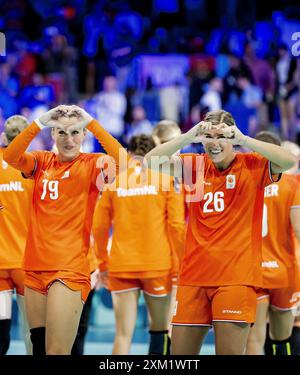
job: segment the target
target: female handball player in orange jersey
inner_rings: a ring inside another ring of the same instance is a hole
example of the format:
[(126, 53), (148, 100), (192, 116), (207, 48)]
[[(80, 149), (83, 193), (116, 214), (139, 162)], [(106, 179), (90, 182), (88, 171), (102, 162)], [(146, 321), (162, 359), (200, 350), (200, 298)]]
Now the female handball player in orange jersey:
[[(77, 330), (82, 308), (82, 302), (86, 299), (90, 289), (90, 272), (87, 255), (94, 208), (99, 191), (96, 183), (99, 172), (97, 161), (100, 155), (80, 153), (80, 148), (87, 130), (91, 131), (102, 145), (109, 155), (113, 157), (118, 165), (119, 161), (119, 151), (123, 147), (89, 115), (82, 109), (76, 106), (60, 106), (42, 115), (16, 137), (4, 151), (4, 160), (12, 166), (22, 171), (23, 175), (34, 180), (33, 200), (24, 260), (25, 278), (25, 306), (31, 332), (31, 338), (33, 345), (33, 354), (70, 354)], [(52, 135), (57, 147), (58, 154), (44, 151), (26, 152), (27, 147), (44, 126), (52, 127)]]
[[(116, 324), (116, 333), (113, 350), (113, 354), (128, 354), (136, 322), (138, 302), (141, 290), (143, 291), (150, 318), (150, 341), (149, 354), (169, 354), (169, 343), (168, 330), (170, 319), (170, 299), (172, 287), (172, 248), (181, 257), (183, 252), (185, 235), (184, 208), (183, 195), (176, 192), (167, 175), (165, 187), (160, 175), (155, 172), (142, 168), (142, 157), (156, 145), (151, 136), (141, 135), (132, 138), (129, 145), (130, 154), (140, 159), (133, 161), (128, 170), (120, 173), (116, 180), (117, 189), (104, 191), (95, 211), (93, 229), (95, 241), (95, 249), (99, 257), (104, 260), (100, 266), (104, 282), (108, 275), (108, 285), (112, 295)], [(112, 245), (110, 254), (107, 262), (107, 244), (111, 225), (113, 226)], [(124, 173), (128, 174), (123, 178)]]
[[(186, 133), (169, 142), (158, 146), (145, 156), (151, 168), (159, 170), (169, 168), (171, 174), (181, 177), (183, 171), (184, 182), (194, 183), (197, 194), (191, 201), (189, 209), (189, 218), (185, 250), (180, 272), (176, 308), (173, 319), (172, 342), (172, 354), (198, 354), (204, 339), (211, 325), (214, 325), (216, 354), (244, 354), (251, 323), (255, 322), (256, 298), (255, 287), (262, 284), (261, 259), (261, 234), (264, 187), (279, 178), (278, 174), (290, 168), (294, 161), (293, 155), (278, 146), (255, 140), (242, 134), (238, 129), (232, 116), (227, 112), (221, 110), (207, 113), (205, 119)], [(176, 151), (194, 142), (203, 142), (206, 154), (180, 155), (184, 167), (178, 168), (178, 157), (172, 157)], [(243, 154), (234, 152), (233, 145), (242, 145), (256, 152)], [(196, 188), (202, 186), (202, 191)], [(161, 156), (161, 161), (156, 160)]]

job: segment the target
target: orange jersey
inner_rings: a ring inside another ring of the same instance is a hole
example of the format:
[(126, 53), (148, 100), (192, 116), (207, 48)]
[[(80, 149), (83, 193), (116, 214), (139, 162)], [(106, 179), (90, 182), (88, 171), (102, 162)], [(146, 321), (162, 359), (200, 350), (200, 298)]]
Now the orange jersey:
[[(171, 256), (172, 248), (175, 248), (180, 257), (184, 247), (185, 231), (183, 195), (174, 191), (174, 187), (171, 183), (171, 191), (163, 191), (159, 184), (142, 183), (143, 175), (149, 177), (152, 172), (148, 171), (136, 175), (135, 169), (131, 167), (128, 171), (128, 181), (131, 181), (130, 188), (118, 187), (113, 191), (104, 191), (95, 211), (93, 230), (98, 257), (105, 260), (100, 267), (101, 271), (107, 268), (107, 244), (109, 236), (109, 229), (113, 224), (113, 232), (112, 245), (108, 263), (109, 272), (134, 272), (147, 271), (156, 272), (161, 270), (169, 271), (171, 267)], [(116, 183), (123, 179), (121, 173)]]
[[(195, 174), (194, 168), (200, 157), (203, 161), (203, 176), (198, 176), (197, 180), (203, 183), (203, 196), (201, 201), (190, 202), (188, 227), (185, 250), (179, 281), (179, 285), (211, 286), (240, 285), (260, 286), (262, 282), (261, 259), (261, 246), (262, 238), (261, 234), (264, 192), (264, 187), (272, 182), (269, 167), (269, 161), (256, 153), (246, 154), (237, 153), (234, 160), (226, 170), (218, 170), (206, 154), (202, 155), (194, 154), (190, 172), (184, 171), (186, 175)], [(180, 157), (185, 158), (187, 154)]]
[(20, 171), (13, 168), (3, 160), (3, 150), (0, 148), (0, 269), (13, 269), (22, 267), (23, 254), (24, 254), (27, 236), (33, 185), (32, 181), (22, 178)]
[(34, 176), (35, 183), (32, 212), (24, 261), (24, 270), (32, 270), (51, 271), (58, 270), (82, 272), (86, 274), (90, 272), (89, 263), (87, 257), (89, 246), (93, 212), (99, 191), (95, 183), (98, 171), (95, 164), (100, 155), (92, 154), (81, 154), (71, 162), (59, 162), (57, 155), (51, 152), (34, 152), (37, 167)]
[[(99, 191), (97, 186), (99, 173), (97, 162), (100, 156), (96, 154), (79, 154), (72, 162), (59, 162), (59, 156), (51, 152), (42, 151), (26, 153), (25, 151), (31, 141), (40, 130), (34, 122), (13, 140), (4, 153), (5, 160), (28, 175), (33, 172), (34, 186), (33, 201), (23, 268), (27, 271), (71, 271), (86, 275), (90, 273), (89, 263), (87, 257), (94, 208)], [(118, 163), (118, 152), (121, 145), (93, 120), (87, 127), (106, 148)]]
[(297, 274), (297, 269), (296, 258), (293, 234), (293, 230), (290, 219), (290, 209), (300, 209), (300, 185), (295, 176), (291, 175), (285, 174), (278, 183), (274, 183), (265, 188), (264, 210), (262, 236), (263, 234), (263, 244), (262, 248), (263, 260), (262, 264), (263, 270), (263, 288), (283, 288), (294, 285)]

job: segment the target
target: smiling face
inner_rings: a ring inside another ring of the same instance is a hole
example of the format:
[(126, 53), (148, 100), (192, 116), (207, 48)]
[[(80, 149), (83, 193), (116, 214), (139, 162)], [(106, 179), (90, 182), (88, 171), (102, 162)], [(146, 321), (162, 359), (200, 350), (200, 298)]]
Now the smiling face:
[(228, 143), (229, 142), (224, 141), (224, 137), (220, 129), (214, 129), (204, 133), (205, 139), (202, 143), (204, 147), (205, 151), (214, 164), (219, 165), (222, 167), (224, 163), (231, 159), (234, 155), (233, 148), (232, 144)]
[[(227, 168), (235, 156), (234, 150), (232, 144), (224, 140), (224, 136), (221, 129), (213, 129), (203, 134), (206, 139), (202, 142), (205, 150), (209, 157), (217, 167), (219, 169), (223, 169)], [(228, 126), (236, 126), (234, 119), (230, 113), (223, 110), (215, 110), (207, 113), (204, 119), (204, 121), (210, 122), (212, 125), (217, 126), (221, 124), (225, 124)]]

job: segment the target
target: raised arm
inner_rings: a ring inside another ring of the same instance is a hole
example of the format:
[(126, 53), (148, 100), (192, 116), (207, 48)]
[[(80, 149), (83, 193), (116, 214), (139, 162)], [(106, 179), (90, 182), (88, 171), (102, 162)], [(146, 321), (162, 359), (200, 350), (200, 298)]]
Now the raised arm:
[(13, 167), (21, 171), (26, 175), (31, 175), (34, 170), (35, 166), (35, 159), (34, 155), (26, 151), (28, 147), (37, 134), (40, 132), (41, 128), (37, 123), (34, 122), (21, 132), (8, 146), (4, 151), (3, 157), (5, 161)]
[(248, 148), (258, 153), (263, 156), (271, 162), (271, 170), (272, 174), (278, 174), (283, 172), (289, 169), (294, 165), (295, 161), (295, 157), (291, 153), (280, 146), (258, 140), (242, 134), (240, 130), (235, 126), (228, 126), (225, 124), (221, 124), (220, 126), (227, 141), (235, 145), (240, 145)]
[(62, 128), (62, 125), (57, 122), (53, 124), (51, 123), (51, 119), (56, 116), (60, 113), (60, 107), (56, 107), (43, 114), (17, 136), (9, 145), (5, 150), (3, 156), (5, 161), (12, 166), (17, 169), (23, 172), (27, 176), (31, 175), (35, 168), (35, 158), (33, 154), (26, 151), (31, 142), (40, 131), (42, 128), (49, 126), (58, 128)]
[(109, 133), (94, 119), (91, 118), (91, 120), (86, 127), (96, 138), (103, 147), (109, 156), (110, 156), (116, 161), (117, 170), (122, 170), (126, 168), (128, 155), (127, 152), (123, 146)]

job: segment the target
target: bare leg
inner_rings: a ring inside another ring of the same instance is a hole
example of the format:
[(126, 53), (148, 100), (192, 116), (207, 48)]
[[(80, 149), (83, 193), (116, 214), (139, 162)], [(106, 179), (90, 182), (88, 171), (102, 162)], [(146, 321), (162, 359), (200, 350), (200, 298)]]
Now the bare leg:
[(185, 326), (173, 325), (171, 343), (172, 341), (171, 347), (171, 351), (173, 355), (198, 355), (201, 349), (204, 340), (209, 330), (210, 326)]
[(25, 295), (24, 293), (25, 301), (25, 309), (28, 322), (30, 329), (35, 328), (41, 327), (45, 327), (46, 323), (46, 309), (47, 297), (41, 293), (29, 288), (25, 287)]
[(47, 300), (46, 329), (46, 351), (47, 355), (69, 355), (71, 351), (77, 332), (80, 318), (83, 306), (81, 298), (81, 291), (73, 291), (59, 281), (52, 284), (49, 290)]
[(32, 344), (30, 338), (30, 331), (25, 312), (25, 308), (24, 297), (25, 296), (17, 295), (17, 301), (18, 307), (20, 314), (20, 320), (22, 328), (23, 338), (25, 344), (26, 350), (27, 355), (32, 355)]
[(269, 301), (263, 300), (265, 301), (259, 301), (257, 305), (256, 318), (255, 324), (250, 328), (250, 332), (247, 343), (246, 352), (247, 355), (264, 355), (264, 345), (266, 337), (266, 328), (268, 313), (269, 305)]
[(150, 296), (145, 293), (144, 296), (149, 313), (150, 319), (150, 330), (159, 331), (168, 330), (171, 295), (171, 293), (165, 297), (154, 297)]
[(139, 290), (130, 291), (121, 293), (112, 293), (113, 304), (114, 308), (116, 327), (116, 332), (113, 349), (113, 355), (125, 355), (129, 354), (130, 347), (133, 334), (136, 323), (138, 301), (140, 293)]
[(250, 329), (250, 324), (246, 323), (220, 322), (214, 322), (215, 337), (216, 355), (241, 355), (245, 354), (246, 345)]
[(271, 307), (269, 312), (270, 324), (270, 338), (277, 341), (282, 341), (287, 339), (291, 336), (295, 317), (292, 312), (293, 311), (280, 311), (275, 309)]

